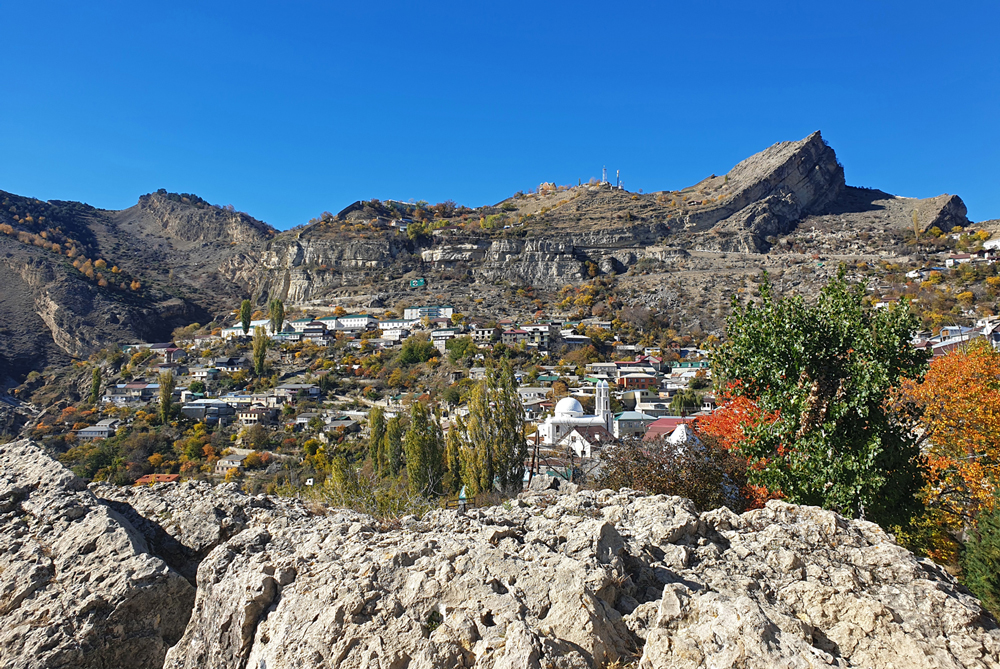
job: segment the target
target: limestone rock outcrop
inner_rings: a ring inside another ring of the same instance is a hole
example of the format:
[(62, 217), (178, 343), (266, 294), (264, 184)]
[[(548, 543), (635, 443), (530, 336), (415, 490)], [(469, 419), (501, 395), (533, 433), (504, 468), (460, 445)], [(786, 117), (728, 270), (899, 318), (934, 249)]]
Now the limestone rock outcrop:
[(915, 558), (873, 524), (846, 520), (830, 512), (776, 502), (740, 517), (723, 509), (699, 515), (690, 501), (669, 497), (647, 497), (631, 492), (583, 491), (564, 495), (530, 492), (506, 506), (467, 512), (437, 511), (422, 519), (404, 518), (398, 527), (382, 529), (365, 517), (343, 511), (282, 527), (253, 526), (214, 550), (199, 567), (196, 607), (182, 641), (169, 651), (165, 667), (235, 666), (279, 668), (288, 667), (600, 667), (619, 661), (645, 667), (1000, 667), (1000, 632), (976, 600), (935, 564)]
[(89, 488), (103, 503), (119, 514), (142, 535), (151, 551), (194, 584), (198, 566), (204, 557), (219, 544), (238, 534), (253, 524), (285, 524), (303, 520), (308, 514), (302, 505), (288, 499), (244, 494), (235, 483), (214, 486), (206, 482), (187, 481), (177, 484), (158, 484), (151, 486), (121, 487), (105, 483), (92, 483)]
[(83, 483), (26, 441), (0, 446), (0, 667), (230, 667), (260, 669), (327, 667), (428, 669), (432, 667), (524, 668), (655, 667), (872, 667), (1000, 667), (1000, 630), (978, 601), (935, 563), (915, 558), (873, 523), (846, 520), (835, 513), (773, 501), (765, 508), (737, 515), (724, 508), (700, 514), (690, 501), (674, 497), (537, 485), (504, 505), (461, 512), (442, 510), (385, 524), (355, 512), (242, 493), (236, 486), (190, 482), (126, 489)]
[(116, 512), (100, 502), (76, 476), (51, 459), (29, 441), (0, 444), (0, 666), (12, 668), (161, 667), (166, 649), (178, 641), (187, 623), (195, 593), (190, 583), (151, 553), (143, 537)]

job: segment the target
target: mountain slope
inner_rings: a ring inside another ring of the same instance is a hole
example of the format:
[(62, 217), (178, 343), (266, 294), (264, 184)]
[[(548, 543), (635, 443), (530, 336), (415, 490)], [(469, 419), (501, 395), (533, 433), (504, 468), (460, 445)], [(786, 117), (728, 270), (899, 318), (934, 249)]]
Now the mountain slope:
[(247, 215), (201, 204), (200, 200), (160, 193), (143, 196), (137, 205), (124, 211), (106, 211), (78, 203), (57, 201), (45, 202), (0, 191), (0, 280), (6, 288), (0, 298), (0, 317), (7, 344), (0, 352), (0, 381), (73, 357), (80, 357), (114, 343), (167, 338), (173, 328), (198, 320), (208, 322), (218, 311), (227, 310), (241, 293), (239, 287), (227, 283), (217, 272), (218, 265), (231, 255), (261, 246), (276, 232)]
[[(380, 308), (421, 301), (450, 301), (464, 313), (528, 315), (554, 304), (556, 291), (604, 275), (612, 277), (620, 296), (674, 313), (679, 326), (718, 330), (731, 293), (764, 268), (789, 275), (788, 284), (806, 288), (823, 280), (832, 267), (803, 268), (803, 261), (821, 253), (849, 263), (906, 257), (915, 251), (904, 244), (905, 234), (969, 225), (964, 203), (954, 194), (925, 199), (899, 198), (877, 190), (849, 187), (834, 151), (817, 131), (800, 141), (779, 143), (738, 163), (726, 175), (712, 175), (683, 190), (636, 193), (598, 183), (570, 187), (542, 184), (536, 193), (520, 193), (495, 205), (472, 209), (447, 202), (441, 204), (360, 201), (300, 228), (280, 233), (248, 215), (208, 204), (197, 196), (160, 191), (140, 197), (137, 205), (121, 211), (100, 210), (81, 203), (33, 200), (0, 191), (0, 278), (9, 289), (0, 299), (0, 315), (9, 346), (0, 351), (0, 379), (16, 377), (47, 364), (85, 355), (110, 343), (167, 338), (173, 327), (227, 317), (240, 298), (250, 297), (259, 308), (278, 296), (292, 308), (340, 302), (347, 306)], [(424, 291), (410, 289), (409, 279), (427, 278)]]

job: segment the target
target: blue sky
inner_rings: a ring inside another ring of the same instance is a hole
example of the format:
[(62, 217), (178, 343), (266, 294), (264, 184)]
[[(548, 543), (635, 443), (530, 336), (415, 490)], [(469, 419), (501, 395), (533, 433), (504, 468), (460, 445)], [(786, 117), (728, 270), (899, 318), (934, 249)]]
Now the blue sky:
[(5, 102), (0, 107), (0, 189), (44, 199), (78, 199), (103, 208), (125, 208), (156, 188), (195, 193), (216, 204), (230, 204), (282, 229), (363, 198), (452, 200), (472, 206), (492, 203), (548, 180), (565, 185), (619, 169), (628, 190), (676, 189), (693, 183), (777, 141), (799, 139), (819, 128), (845, 165), (848, 182), (919, 198), (954, 192), (964, 198), (974, 221), (1000, 217), (1000, 58), (996, 47), (1000, 16), (998, 3), (768, 2), (551, 3), (537, 2), (245, 2), (236, 3), (6, 2), (0, 61)]

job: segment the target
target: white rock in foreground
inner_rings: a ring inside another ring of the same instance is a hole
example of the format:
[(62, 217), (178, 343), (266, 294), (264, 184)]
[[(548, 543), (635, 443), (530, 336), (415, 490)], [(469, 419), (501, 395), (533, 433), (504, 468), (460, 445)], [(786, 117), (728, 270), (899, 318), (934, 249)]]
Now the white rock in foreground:
[(0, 445), (0, 666), (6, 668), (161, 667), (167, 647), (176, 643), (185, 628), (194, 598), (193, 585), (152, 554), (143, 538), (117, 513), (98, 501), (79, 478), (51, 459), (30, 441), (21, 441)]
[[(95, 484), (89, 489), (30, 442), (0, 445), (0, 667), (113, 667), (423, 669), (432, 667), (531, 668), (603, 667), (615, 662), (650, 669), (662, 667), (834, 667), (897, 668), (1000, 667), (1000, 631), (975, 599), (934, 563), (914, 558), (873, 524), (846, 520), (830, 512), (776, 502), (739, 516), (723, 509), (699, 515), (689, 500), (629, 492), (530, 492), (504, 506), (468, 512), (439, 511), (385, 528), (369, 517), (345, 511), (317, 515), (298, 501), (247, 495), (234, 486), (190, 482), (127, 489)], [(197, 595), (186, 579), (197, 574)]]
[(183, 639), (167, 653), (167, 668), (215, 666), (281, 669), (288, 667), (396, 668), (463, 667), (501, 668), (590, 667), (638, 660), (639, 667), (998, 667), (1000, 633), (979, 604), (934, 563), (914, 558), (871, 523), (851, 521), (819, 509), (771, 502), (767, 508), (736, 516), (725, 509), (698, 515), (688, 499), (586, 491), (564, 496), (527, 494), (509, 506), (459, 513), (439, 510), (422, 520), (407, 518), (398, 529), (379, 532), (370, 519), (345, 512), (279, 527), (253, 526), (214, 550), (199, 567), (196, 606)]

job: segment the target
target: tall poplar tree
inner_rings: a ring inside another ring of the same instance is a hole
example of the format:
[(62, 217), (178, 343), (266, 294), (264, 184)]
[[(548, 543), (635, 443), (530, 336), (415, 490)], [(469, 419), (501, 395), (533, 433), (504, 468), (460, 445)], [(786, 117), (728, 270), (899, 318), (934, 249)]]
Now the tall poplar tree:
[(445, 468), (446, 472), (443, 482), (443, 489), (446, 494), (457, 493), (462, 485), (461, 454), (466, 431), (465, 424), (460, 415), (456, 417), (446, 439), (445, 454)]
[(403, 453), (402, 449), (403, 431), (401, 420), (399, 416), (394, 416), (387, 423), (380, 456), (380, 472), (381, 476), (398, 475), (403, 465)]
[(99, 367), (95, 367), (92, 376), (92, 384), (91, 388), (90, 401), (92, 404), (96, 404), (100, 398), (101, 382), (101, 375)]
[(281, 332), (284, 323), (285, 313), (283, 302), (279, 299), (275, 299), (270, 302), (270, 321), (272, 329), (272, 333), (277, 333)]
[(411, 492), (427, 497), (441, 493), (441, 486), (444, 473), (444, 454), (442, 433), (439, 425), (426, 405), (421, 402), (414, 402), (411, 408), (410, 423), (403, 442), (408, 483)]
[(165, 425), (169, 420), (172, 403), (172, 397), (175, 386), (175, 379), (172, 373), (168, 372), (161, 372), (158, 377), (160, 405), (159, 412), (161, 423)]
[(265, 361), (269, 340), (262, 327), (256, 327), (254, 331), (254, 336), (252, 342), (252, 354), (254, 370), (255, 375), (259, 377), (263, 375), (264, 371)]
[(369, 457), (372, 462), (373, 469), (377, 472), (379, 452), (386, 432), (386, 425), (385, 414), (383, 408), (379, 406), (375, 406), (369, 411), (368, 420), (369, 433), (368, 446)]
[(252, 316), (252, 305), (250, 299), (244, 299), (241, 303), (239, 311), (239, 317), (244, 334), (245, 335), (249, 334), (250, 327)]
[(512, 368), (507, 360), (502, 360), (499, 367), (489, 366), (485, 377), (473, 390), (469, 404), (470, 413), (466, 429), (466, 443), (461, 456), (462, 480), (473, 494), (498, 489), (505, 494), (513, 494), (521, 490), (528, 451), (527, 442), (524, 436), (524, 410), (517, 392)]

